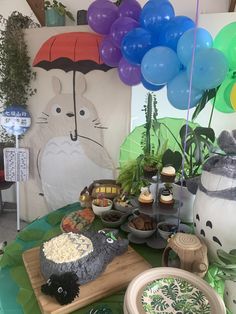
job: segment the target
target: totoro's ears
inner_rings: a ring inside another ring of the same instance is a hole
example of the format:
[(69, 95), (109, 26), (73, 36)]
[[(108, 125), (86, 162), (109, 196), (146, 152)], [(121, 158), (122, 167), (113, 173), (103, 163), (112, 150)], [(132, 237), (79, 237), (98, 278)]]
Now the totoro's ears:
[(77, 72), (75, 73), (76, 77), (76, 87), (78, 94), (82, 95), (86, 90), (86, 79), (84, 75), (85, 74), (79, 73), (81, 72)]
[(52, 78), (52, 87), (55, 94), (56, 95), (60, 94), (62, 89), (62, 86), (60, 81), (59, 78), (58, 78), (54, 76)]

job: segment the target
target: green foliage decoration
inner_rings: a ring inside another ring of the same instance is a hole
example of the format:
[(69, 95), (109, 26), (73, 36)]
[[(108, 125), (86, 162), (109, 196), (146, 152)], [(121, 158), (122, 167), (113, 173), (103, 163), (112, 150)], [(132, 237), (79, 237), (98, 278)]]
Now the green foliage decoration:
[(0, 84), (0, 100), (4, 106), (9, 106), (13, 104), (21, 105), (25, 107), (29, 97), (33, 95), (37, 90), (31, 88), (31, 80), (35, 78), (35, 73), (33, 73), (30, 63), (30, 59), (28, 55), (28, 51), (24, 36), (24, 29), (38, 26), (27, 16), (25, 16), (15, 10), (8, 18), (6, 21), (0, 14), (0, 22), (4, 27), (0, 34), (0, 75), (1, 79)]

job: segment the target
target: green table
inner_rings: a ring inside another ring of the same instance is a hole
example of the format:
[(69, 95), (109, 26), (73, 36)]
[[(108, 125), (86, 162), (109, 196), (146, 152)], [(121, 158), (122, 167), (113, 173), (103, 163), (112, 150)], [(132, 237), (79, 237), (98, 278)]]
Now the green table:
[[(62, 208), (34, 221), (18, 234), (16, 240), (7, 246), (3, 256), (1, 257), (0, 264), (0, 314), (19, 314), (23, 313), (28, 314), (36, 314), (41, 313), (22, 260), (22, 253), (26, 250), (38, 246), (43, 242), (61, 233), (60, 224), (62, 217), (67, 214), (80, 208), (79, 202)], [(113, 314), (123, 314), (123, 301), (125, 290), (115, 294), (101, 300), (82, 309), (78, 310), (72, 313), (84, 314), (92, 311), (90, 310), (100, 305), (106, 305), (111, 308)], [(131, 244), (134, 249), (141, 255), (154, 267), (161, 265), (161, 259), (162, 251), (149, 248), (145, 244), (141, 245), (137, 245)], [(92, 228), (98, 230), (103, 228), (99, 219), (95, 219)], [(126, 237), (125, 233), (122, 234)]]

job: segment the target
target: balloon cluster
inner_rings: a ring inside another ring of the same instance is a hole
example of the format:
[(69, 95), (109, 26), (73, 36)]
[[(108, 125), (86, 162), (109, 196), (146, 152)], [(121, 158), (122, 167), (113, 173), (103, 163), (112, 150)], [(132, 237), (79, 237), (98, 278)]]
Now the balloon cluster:
[(217, 93), (215, 101), (215, 105), (216, 109), (222, 112), (227, 113), (231, 113), (236, 111), (236, 21), (227, 25), (223, 28), (220, 31), (215, 37), (213, 46), (219, 50), (224, 53), (228, 62), (229, 66), (229, 71), (226, 77), (222, 83)]
[[(142, 9), (137, 0), (122, 0), (121, 5), (117, 6), (109, 0), (95, 0), (88, 9), (88, 24), (95, 32), (105, 35), (100, 47), (100, 54), (103, 62), (112, 67), (117, 67), (121, 81), (130, 86), (141, 83), (149, 90), (156, 91), (166, 86), (168, 99), (173, 106), (179, 109), (187, 109), (196, 106), (205, 91), (219, 86), (226, 77), (228, 70), (228, 63), (222, 51), (213, 46), (213, 41), (209, 32), (202, 28), (196, 28), (193, 20), (186, 16), (176, 16), (172, 4), (167, 0), (149, 0)], [(192, 67), (192, 61), (193, 49), (195, 49), (195, 61)], [(189, 85), (190, 76), (192, 80), (192, 88), (190, 94)]]

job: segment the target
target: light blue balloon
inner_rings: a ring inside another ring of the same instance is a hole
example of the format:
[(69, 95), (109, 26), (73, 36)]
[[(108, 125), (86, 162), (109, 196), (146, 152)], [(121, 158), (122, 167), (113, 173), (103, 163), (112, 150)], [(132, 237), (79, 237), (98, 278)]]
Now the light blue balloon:
[(144, 79), (142, 75), (141, 76), (141, 82), (142, 84), (147, 90), (152, 91), (157, 91), (162, 89), (165, 85), (155, 85), (148, 82)]
[(156, 85), (161, 85), (165, 84), (175, 77), (179, 71), (181, 65), (176, 53), (171, 49), (167, 47), (159, 46), (151, 49), (145, 54), (142, 60), (141, 65), (141, 72), (145, 80), (150, 83)]
[[(181, 110), (185, 110), (188, 109), (189, 96), (190, 92), (189, 85), (189, 80), (188, 80), (186, 71), (182, 71), (172, 80), (167, 84), (167, 96), (170, 103), (176, 108)], [(191, 95), (190, 104), (189, 108), (192, 108), (196, 106), (200, 100), (203, 94), (203, 92), (204, 91), (193, 88), (191, 90)]]
[[(187, 66), (188, 62), (191, 60), (192, 56), (194, 43), (195, 29), (189, 29), (181, 36), (178, 42), (177, 47), (177, 53), (179, 58), (181, 62), (184, 66)], [(202, 28), (197, 28), (196, 33), (196, 44), (195, 53), (196, 53), (202, 48), (211, 48), (213, 45), (213, 40), (211, 35), (206, 29)]]
[[(211, 89), (218, 87), (222, 83), (226, 76), (228, 71), (228, 63), (226, 58), (224, 54), (220, 51), (214, 48), (202, 48), (197, 52), (195, 56), (195, 60), (193, 68), (193, 86), (198, 89), (204, 90)], [(187, 73), (189, 80), (191, 73), (191, 60), (187, 67)]]

